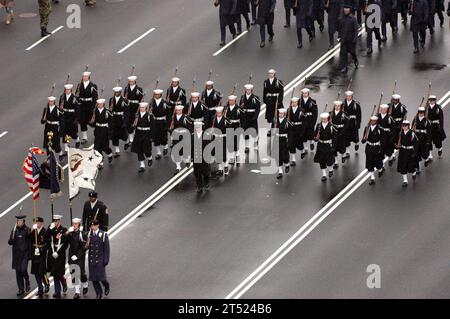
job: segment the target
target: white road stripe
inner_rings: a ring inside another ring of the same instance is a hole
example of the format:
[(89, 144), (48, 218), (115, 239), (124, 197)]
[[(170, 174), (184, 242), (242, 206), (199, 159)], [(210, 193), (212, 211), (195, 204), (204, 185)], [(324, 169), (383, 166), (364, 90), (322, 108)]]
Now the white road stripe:
[[(308, 235), (313, 230), (329, 215), (339, 206), (370, 177), (366, 168), (345, 188), (329, 202), (317, 213), (309, 220), (292, 236), (254, 271), (229, 294), (224, 299), (238, 299), (246, 292), (261, 278)], [(450, 98), (445, 99), (450, 96), (450, 90), (437, 102), (444, 107), (450, 103)]]
[(4, 132), (0, 134), (0, 138), (1, 138), (7, 134), (9, 133), (6, 131), (4, 131)]
[(139, 37), (123, 48), (116, 53), (120, 54), (123, 53), (123, 52), (136, 43), (149, 34), (155, 30), (155, 28), (152, 28), (146, 32)]
[(249, 32), (246, 30), (244, 31), (234, 39), (228, 43), (223, 47), (214, 53), (213, 56), (217, 56), (218, 55), (230, 46), (235, 42)]
[(44, 41), (52, 35), (54, 34), (63, 28), (64, 28), (63, 26), (59, 26), (59, 27), (52, 31), (51, 34), (41, 38), (41, 39), (36, 42), (27, 48), (26, 47), (26, 51), (28, 51), (30, 50), (39, 44)]

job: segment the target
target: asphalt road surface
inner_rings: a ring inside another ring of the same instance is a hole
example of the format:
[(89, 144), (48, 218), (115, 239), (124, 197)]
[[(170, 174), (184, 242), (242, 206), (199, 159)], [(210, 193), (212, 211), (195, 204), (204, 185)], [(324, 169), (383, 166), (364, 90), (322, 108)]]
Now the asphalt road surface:
[[(406, 189), (401, 189), (401, 177), (392, 166), (375, 186), (369, 186), (364, 174), (364, 153), (363, 148), (338, 169), (333, 178), (326, 183), (320, 181), (320, 169), (313, 162), (311, 153), (280, 181), (273, 175), (258, 174), (259, 164), (246, 164), (233, 168), (229, 176), (212, 182), (210, 192), (196, 195), (194, 178), (188, 169), (173, 178), (175, 165), (167, 157), (157, 162), (143, 174), (138, 175), (136, 154), (126, 152), (101, 172), (97, 182), (97, 191), (110, 210), (112, 256), (108, 271), (111, 287), (110, 298), (359, 298), (448, 298), (450, 277), (449, 249), (450, 230), (448, 188), (449, 164), (446, 140), (442, 159), (437, 159)], [(131, 65), (135, 64), (139, 84), (150, 93), (157, 77), (165, 90), (177, 64), (183, 85), (190, 92), (192, 77), (196, 77), (201, 90), (211, 67), (216, 88), (227, 96), (236, 82), (240, 95), (249, 73), (253, 73), (256, 93), (262, 95), (261, 86), (268, 68), (274, 67), (288, 88), (301, 82), (299, 75), (308, 75), (307, 84), (322, 110), (325, 103), (331, 103), (352, 77), (355, 98), (362, 103), (364, 123), (382, 91), (387, 102), (394, 80), (398, 81), (397, 91), (408, 108), (411, 120), (430, 81), (438, 98), (448, 96), (441, 102), (449, 104), (450, 78), (450, 30), (438, 28), (420, 55), (412, 55), (412, 39), (408, 28), (401, 26), (397, 37), (390, 36), (382, 50), (374, 49), (373, 56), (366, 56), (364, 31), (358, 43), (359, 69), (350, 66), (347, 76), (337, 72), (337, 54), (327, 53), (328, 39), (326, 32), (317, 34), (316, 40), (297, 50), (295, 28), (284, 29), (282, 1), (277, 6), (274, 42), (259, 49), (259, 30), (256, 26), (219, 54), (218, 10), (200, 1), (167, 1), (131, 0), (121, 2), (99, 0), (96, 8), (82, 8), (81, 29), (69, 29), (66, 25), (65, 5), (54, 6), (48, 30), (59, 30), (27, 51), (39, 38), (39, 18), (17, 18), (10, 27), (0, 26), (0, 37), (6, 44), (1, 47), (0, 142), (0, 233), (3, 239), (0, 249), (0, 298), (15, 298), (16, 288), (14, 273), (11, 269), (11, 251), (6, 242), (20, 205), (28, 216), (32, 216), (32, 203), (20, 169), (29, 145), (42, 146), (43, 128), (39, 122), (51, 85), (56, 82), (58, 96), (68, 72), (76, 85), (86, 63), (93, 74), (92, 81), (105, 88), (105, 96), (111, 97), (115, 79), (128, 76)], [(366, 284), (367, 265), (377, 264), (381, 271), (381, 289), (369, 289)], [(65, 225), (69, 224), (66, 182), (62, 189), (65, 195), (55, 202), (55, 211), (65, 214)], [(49, 223), (51, 202), (43, 190), (38, 212)], [(15, 14), (38, 11), (33, 4), (18, 1)], [(87, 192), (83, 190), (74, 203), (74, 215), (79, 217)], [(308, 233), (287, 251), (288, 241), (300, 229)], [(309, 229), (317, 213), (322, 211), (326, 216), (313, 229)], [(261, 116), (260, 126), (267, 125)]]

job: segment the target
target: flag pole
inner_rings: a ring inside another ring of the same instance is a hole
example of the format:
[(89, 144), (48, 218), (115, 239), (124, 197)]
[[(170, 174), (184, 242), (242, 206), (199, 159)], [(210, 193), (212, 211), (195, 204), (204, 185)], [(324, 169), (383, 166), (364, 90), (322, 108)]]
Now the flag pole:
[(72, 203), (72, 199), (69, 199), (70, 216), (70, 223), (72, 223), (73, 215)]
[[(48, 139), (48, 150), (49, 152), (53, 151), (51, 147), (52, 147), (52, 141), (53, 135), (54, 135), (52, 131), (50, 131), (47, 133)], [(52, 220), (53, 222), (54, 214), (54, 200), (50, 191), (51, 207), (51, 212)], [(51, 164), (50, 165), (51, 167)], [(50, 169), (51, 171), (51, 168)]]
[[(33, 199), (33, 215), (35, 222), (36, 220), (37, 214), (36, 201), (33, 197), (32, 201)], [(37, 230), (35, 230), (35, 248), (38, 248), (37, 235)]]

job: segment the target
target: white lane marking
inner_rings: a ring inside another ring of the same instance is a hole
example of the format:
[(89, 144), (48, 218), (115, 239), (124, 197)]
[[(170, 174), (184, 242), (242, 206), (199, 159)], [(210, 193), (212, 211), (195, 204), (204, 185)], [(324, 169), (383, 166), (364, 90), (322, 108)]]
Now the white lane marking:
[(9, 133), (6, 131), (4, 131), (4, 132), (0, 134), (0, 138), (1, 138), (7, 134)]
[(230, 46), (235, 42), (249, 32), (246, 30), (239, 35), (231, 41), (228, 43), (223, 47), (214, 53), (213, 56), (217, 56), (218, 55)]
[(120, 54), (123, 53), (123, 52), (136, 43), (149, 34), (155, 30), (155, 28), (151, 28), (151, 29), (147, 31), (136, 39), (134, 40), (116, 53)]
[[(367, 180), (370, 176), (369, 172), (365, 168), (353, 181), (329, 202), (317, 213), (309, 220), (292, 236), (254, 271), (229, 294), (224, 299), (238, 299), (246, 292), (261, 278), (308, 235), (313, 230), (329, 215), (339, 206)], [(443, 108), (450, 103), (450, 98), (445, 100), (450, 94), (449, 90), (438, 102)], [(388, 160), (385, 158), (384, 163)]]
[(59, 26), (59, 27), (52, 31), (51, 34), (44, 37), (39, 40), (27, 48), (26, 47), (26, 51), (28, 51), (35, 47), (36, 46), (50, 37), (50, 36), (54, 34), (63, 28), (65, 27), (63, 26)]
[[(139, 205), (132, 211), (124, 217), (117, 223), (108, 231), (109, 238), (111, 239), (133, 221), (153, 205), (167, 193), (177, 185), (189, 175), (193, 170), (193, 166), (189, 167), (186, 167), (180, 171), (177, 175), (174, 176), (143, 202)], [(36, 288), (23, 298), (25, 299), (36, 299), (37, 288)], [(66, 270), (65, 275), (69, 274), (68, 264), (66, 264), (65, 269)], [(53, 287), (53, 279), (51, 279), (49, 284)]]

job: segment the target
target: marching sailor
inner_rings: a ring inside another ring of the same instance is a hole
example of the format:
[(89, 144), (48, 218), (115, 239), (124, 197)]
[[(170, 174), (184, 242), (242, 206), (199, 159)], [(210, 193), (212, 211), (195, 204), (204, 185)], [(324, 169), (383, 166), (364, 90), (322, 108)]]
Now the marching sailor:
[(394, 151), (394, 146), (396, 141), (395, 138), (395, 123), (391, 116), (388, 114), (389, 104), (380, 104), (380, 112), (378, 115), (378, 123), (385, 133), (385, 142), (382, 146), (383, 152), (385, 157), (389, 158), (389, 166), (392, 166), (393, 162), (395, 158)]
[(113, 87), (114, 96), (110, 98), (109, 103), (109, 109), (112, 114), (111, 124), (112, 142), (114, 149), (114, 153), (113, 157), (116, 158), (120, 156), (119, 140), (127, 141), (127, 135), (126, 124), (128, 121), (129, 112), (128, 111), (128, 102), (124, 98), (121, 93), (123, 87), (117, 86)]
[(95, 104), (98, 97), (98, 89), (97, 85), (91, 82), (91, 72), (85, 71), (82, 75), (82, 80), (77, 86), (75, 95), (77, 96), (80, 103), (80, 120), (81, 140), (81, 144), (87, 144), (87, 132), (89, 121), (91, 120), (93, 112), (95, 109)]
[[(284, 86), (282, 81), (276, 78), (276, 72), (273, 68), (268, 71), (268, 79), (265, 80), (263, 86), (263, 101), (266, 105), (266, 112), (265, 116), (266, 120), (270, 125), (273, 121), (275, 116), (276, 116), (275, 111), (278, 107), (283, 105)], [(270, 136), (270, 129), (267, 134), (267, 136)]]
[[(400, 133), (402, 126), (402, 122), (406, 119), (407, 115), (407, 110), (405, 105), (400, 102), (401, 96), (398, 94), (393, 94), (391, 100), (392, 101), (388, 104), (389, 106), (389, 112), (388, 112), (392, 117), (394, 121), (395, 132), (394, 133), (394, 144), (397, 139)], [(395, 160), (395, 154), (393, 154), (391, 158), (391, 159)]]
[(185, 106), (187, 102), (186, 97), (186, 90), (180, 86), (180, 78), (176, 77), (172, 77), (170, 86), (166, 91), (166, 96), (165, 100), (167, 103), (169, 107), (168, 117), (171, 118), (173, 113), (174, 106), (178, 104)]
[(138, 172), (145, 172), (145, 160), (147, 157), (147, 163), (149, 167), (152, 166), (153, 161), (152, 156), (152, 142), (154, 126), (154, 118), (152, 114), (148, 112), (148, 102), (141, 102), (139, 105), (139, 111), (135, 120), (136, 135), (133, 142), (131, 150), (132, 152), (137, 154), (139, 163), (139, 167)]
[(97, 220), (99, 223), (99, 228), (104, 231), (108, 231), (109, 223), (109, 214), (107, 206), (103, 202), (98, 199), (98, 193), (94, 191), (90, 191), (88, 194), (89, 200), (84, 203), (83, 213), (82, 217), (82, 221), (83, 229), (89, 229), (90, 222), (93, 220)]
[(197, 190), (197, 194), (202, 192), (209, 189), (209, 178), (210, 164), (206, 160), (204, 153), (205, 148), (211, 140), (210, 133), (203, 131), (204, 122), (197, 121), (193, 123), (194, 128), (194, 132), (192, 133), (191, 148), (191, 156), (193, 163), (193, 167), (194, 173), (196, 180)]
[(302, 94), (302, 97), (300, 101), (300, 106), (305, 118), (303, 122), (304, 128), (304, 137), (303, 142), (305, 143), (304, 146), (305, 151), (309, 150), (308, 149), (308, 143), (311, 151), (315, 150), (314, 149), (314, 143), (315, 135), (314, 128), (316, 124), (318, 115), (318, 109), (316, 100), (311, 98), (310, 93), (310, 89), (305, 87), (301, 90)]
[(175, 175), (181, 171), (181, 163), (184, 156), (184, 158), (186, 163), (190, 162), (190, 160), (185, 158), (189, 157), (189, 154), (184, 154), (183, 147), (176, 155), (173, 151), (174, 146), (176, 145), (186, 136), (190, 137), (190, 124), (192, 124), (188, 118), (187, 115), (183, 114), (184, 106), (182, 105), (176, 105), (174, 114), (170, 126), (170, 130), (172, 134), (172, 149), (171, 156), (176, 165)]
[[(209, 116), (208, 115), (208, 110), (206, 106), (200, 101), (200, 93), (198, 92), (191, 92), (191, 96), (190, 101), (186, 107), (184, 108), (184, 112), (188, 117), (190, 120), (195, 121), (199, 121), (204, 122), (204, 125), (209, 125), (209, 123), (205, 123), (205, 122)], [(186, 104), (181, 104), (184, 105)]]
[(408, 187), (408, 178), (407, 173), (411, 174), (414, 181), (416, 178), (417, 154), (417, 147), (418, 141), (417, 136), (410, 128), (410, 123), (408, 120), (404, 120), (402, 123), (401, 129), (396, 146), (399, 150), (399, 153), (397, 171), (402, 175), (403, 179), (402, 187)]
[(348, 147), (350, 147), (351, 143), (354, 143), (354, 146), (356, 153), (359, 149), (359, 131), (361, 123), (361, 106), (359, 102), (353, 99), (354, 93), (351, 91), (345, 91), (346, 98), (344, 101), (343, 107), (343, 111), (345, 112), (348, 117), (348, 125), (346, 131), (346, 135), (347, 139), (346, 143), (346, 156), (349, 157), (349, 152)]
[[(253, 138), (256, 144), (258, 137), (258, 121), (260, 110), (261, 105), (259, 97), (253, 93), (254, 86), (251, 84), (245, 84), (245, 93), (241, 97), (239, 105), (240, 105), (244, 112), (242, 124), (242, 128), (245, 130), (252, 129)], [(249, 151), (249, 136), (245, 134), (245, 152), (248, 153)]]
[(68, 261), (69, 265), (77, 265), (80, 270), (80, 278), (76, 278), (74, 283), (75, 289), (74, 299), (79, 299), (80, 297), (81, 283), (83, 286), (83, 295), (86, 295), (88, 291), (88, 283), (85, 268), (85, 252), (86, 254), (85, 246), (87, 239), (87, 235), (82, 229), (81, 222), (81, 218), (72, 218), (72, 226), (68, 230), (66, 234), (67, 238), (68, 250)]
[(383, 150), (383, 146), (385, 142), (386, 134), (382, 127), (378, 123), (378, 116), (375, 115), (370, 118), (370, 123), (365, 129), (363, 136), (362, 143), (366, 145), (365, 149), (366, 161), (366, 168), (370, 174), (370, 180), (369, 185), (375, 184), (375, 177), (374, 172), (376, 168), (378, 171), (378, 177), (381, 177), (384, 171), (383, 162), (384, 157)]
[(322, 177), (321, 179), (324, 183), (327, 179), (327, 173), (326, 169), (328, 168), (328, 176), (331, 178), (333, 175), (333, 165), (335, 162), (335, 152), (337, 137), (337, 132), (333, 125), (329, 121), (329, 113), (325, 112), (320, 114), (321, 122), (316, 125), (315, 135), (315, 139), (317, 142), (317, 149), (314, 158), (314, 162), (319, 164), (322, 171)]
[(79, 109), (80, 104), (76, 96), (72, 93), (73, 85), (71, 84), (64, 84), (64, 94), (61, 95), (59, 101), (59, 110), (62, 115), (62, 121), (60, 121), (61, 127), (61, 138), (63, 139), (64, 151), (64, 156), (67, 155), (68, 150), (69, 149), (67, 136), (75, 140), (77, 149), (80, 145), (80, 140), (78, 135), (78, 131)]
[(128, 105), (128, 109), (127, 124), (126, 122), (128, 133), (128, 138), (127, 142), (124, 146), (124, 150), (126, 150), (130, 147), (134, 140), (135, 128), (133, 125), (135, 121), (139, 106), (139, 104), (143, 99), (144, 96), (143, 89), (137, 85), (137, 76), (132, 75), (128, 77), (128, 84), (124, 91), (124, 96), (127, 101)]
[(429, 157), (431, 146), (431, 125), (430, 121), (426, 118), (425, 114), (426, 110), (424, 106), (419, 107), (417, 115), (414, 118), (412, 124), (413, 130), (417, 138), (417, 161), (416, 174), (420, 174), (421, 170), (421, 163), (423, 159), (426, 168), (431, 161)]
[(302, 160), (306, 155), (307, 153), (304, 147), (304, 142), (303, 144), (304, 136), (304, 124), (303, 126), (304, 115), (299, 105), (300, 98), (296, 97), (292, 97), (290, 105), (287, 111), (287, 118), (291, 126), (289, 132), (288, 140), (289, 144), (290, 162), (291, 167), (296, 165), (296, 151), (299, 150), (301, 155)]
[(227, 156), (226, 141), (226, 128), (228, 127), (229, 123), (228, 119), (224, 115), (223, 110), (224, 112), (224, 107), (221, 106), (216, 108), (216, 114), (213, 120), (211, 129), (212, 128), (213, 132), (212, 133), (214, 137), (214, 141), (221, 140), (222, 146), (222, 154), (217, 154), (216, 149), (214, 149), (213, 154), (218, 165), (218, 169), (217, 174), (218, 177), (229, 174), (228, 160)]
[[(43, 113), (41, 120), (41, 124), (45, 125), (44, 132), (44, 139), (43, 146), (49, 154), (49, 143), (50, 141), (48, 133), (51, 132), (53, 135), (51, 139), (51, 146), (54, 151), (61, 156), (63, 155), (60, 144), (60, 123), (62, 114), (57, 106), (55, 105), (56, 97), (52, 96), (48, 96), (48, 102), (46, 108), (44, 108)], [(63, 157), (59, 159), (63, 160)]]
[(278, 137), (278, 150), (274, 149), (276, 148), (272, 146), (271, 155), (278, 151), (278, 170), (277, 179), (281, 179), (283, 176), (283, 164), (284, 166), (284, 172), (287, 174), (289, 171), (289, 154), (288, 133), (291, 128), (289, 121), (286, 116), (287, 109), (281, 107), (278, 111), (278, 116), (276, 121), (272, 124), (272, 128), (278, 130), (275, 137)]
[(205, 89), (202, 93), (201, 98), (202, 103), (206, 106), (208, 110), (208, 115), (206, 120), (205, 118), (206, 127), (209, 127), (211, 124), (215, 114), (215, 109), (221, 102), (222, 97), (220, 92), (216, 91), (214, 87), (214, 82), (210, 80), (208, 80), (205, 85)]
[[(112, 151), (110, 147), (109, 140), (109, 122), (112, 115), (110, 111), (105, 108), (105, 99), (101, 98), (96, 100), (97, 106), (90, 123), (91, 126), (94, 127), (94, 149), (101, 154), (106, 153), (108, 158), (108, 162), (111, 164), (113, 160), (113, 156)], [(103, 166), (103, 162), (99, 166), (100, 170)]]
[[(430, 95), (428, 99), (429, 103), (428, 108), (428, 118), (431, 123), (431, 137), (432, 143), (429, 158), (432, 159), (432, 150), (433, 144), (438, 150), (438, 156), (441, 157), (442, 155), (442, 141), (446, 139), (446, 134), (444, 130), (444, 113), (442, 107), (436, 103), (436, 95)], [(449, 5), (449, 14), (450, 12), (450, 3)]]
[(34, 223), (31, 231), (29, 237), (32, 243), (31, 252), (31, 274), (35, 275), (36, 282), (38, 287), (38, 291), (36, 296), (40, 299), (43, 298), (44, 293), (49, 293), (49, 281), (46, 273), (47, 267), (47, 248), (48, 242), (47, 231), (43, 225), (44, 219), (41, 217), (37, 217), (33, 219)]
[(333, 166), (335, 169), (339, 166), (336, 160), (338, 153), (341, 154), (341, 160), (343, 164), (349, 156), (346, 152), (347, 136), (346, 132), (348, 124), (348, 118), (344, 111), (342, 111), (342, 101), (334, 101), (334, 110), (330, 112), (330, 118), (334, 128), (337, 132), (337, 136), (336, 143), (334, 146), (335, 154), (335, 162)]
[(227, 157), (230, 164), (234, 166), (235, 162), (238, 167), (240, 165), (239, 150), (240, 135), (237, 131), (241, 126), (241, 121), (243, 117), (244, 113), (241, 107), (236, 104), (237, 96), (235, 95), (229, 95), (228, 98), (228, 102), (225, 108), (225, 115), (229, 122), (230, 123), (228, 127), (233, 129), (233, 140), (228, 142), (231, 145), (227, 145), (227, 153), (228, 151)]
[[(162, 98), (163, 90), (159, 89), (155, 89), (153, 92), (153, 97), (150, 108), (152, 113), (154, 117), (154, 129), (153, 134), (154, 140), (154, 145), (157, 151), (156, 160), (161, 159), (161, 154), (166, 156), (168, 152), (168, 121), (170, 114), (170, 108), (166, 102)], [(163, 148), (163, 153), (161, 153), (161, 145)]]

